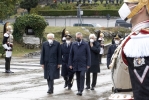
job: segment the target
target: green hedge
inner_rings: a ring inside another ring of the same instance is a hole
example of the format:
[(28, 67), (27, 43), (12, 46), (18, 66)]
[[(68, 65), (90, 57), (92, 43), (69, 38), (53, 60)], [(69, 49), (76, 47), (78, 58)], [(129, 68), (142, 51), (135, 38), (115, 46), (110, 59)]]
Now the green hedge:
[(15, 21), (14, 26), (14, 33), (13, 31), (14, 40), (18, 42), (19, 43), (23, 42), (22, 41), (23, 34), (25, 33), (25, 29), (26, 27), (30, 27), (34, 30), (35, 36), (40, 38), (41, 39), (43, 37), (44, 31), (47, 25), (47, 24), (44, 18), (41, 16), (34, 14), (29, 14), (27, 15), (26, 15), (18, 17), (17, 18)]
[[(56, 11), (52, 10), (41, 10), (43, 11), (38, 11), (38, 14), (44, 16), (77, 16), (77, 10), (54, 10)], [(118, 14), (118, 10), (83, 10), (83, 16), (107, 16), (105, 15), (110, 14), (112, 16), (120, 16)]]

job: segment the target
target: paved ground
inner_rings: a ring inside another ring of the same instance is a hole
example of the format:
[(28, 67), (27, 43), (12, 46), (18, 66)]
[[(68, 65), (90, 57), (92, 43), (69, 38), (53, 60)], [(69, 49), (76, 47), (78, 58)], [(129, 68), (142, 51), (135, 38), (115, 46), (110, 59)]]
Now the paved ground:
[(33, 58), (17, 58), (13, 57), (12, 59), (11, 66), (12, 71), (16, 72), (12, 74), (9, 74), (3, 73), (4, 69), (4, 59), (0, 59), (0, 100), (109, 100), (107, 99), (111, 92), (111, 88), (112, 86), (111, 81), (110, 70), (107, 69), (105, 64), (106, 60), (104, 57), (102, 60), (103, 64), (101, 64), (101, 73), (98, 74), (98, 81), (95, 90), (85, 90), (84, 89), (83, 94), (81, 97), (76, 95), (77, 91), (76, 83), (76, 79), (74, 76), (74, 83), (72, 89), (70, 90), (63, 88), (64, 84), (64, 81), (62, 77), (59, 79), (55, 80), (54, 90), (54, 94), (51, 95), (46, 93), (48, 88), (47, 84), (45, 79), (43, 79), (43, 71), (40, 65), (39, 64), (39, 57)]

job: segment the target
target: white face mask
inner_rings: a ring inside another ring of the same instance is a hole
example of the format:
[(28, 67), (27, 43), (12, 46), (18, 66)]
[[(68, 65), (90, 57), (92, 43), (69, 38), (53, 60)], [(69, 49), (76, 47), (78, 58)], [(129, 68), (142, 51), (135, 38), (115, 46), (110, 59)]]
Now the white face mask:
[(66, 37), (63, 37), (62, 40), (66, 40)]
[[(118, 12), (121, 18), (121, 19), (126, 20), (127, 16), (131, 13), (130, 7), (131, 8), (132, 8), (136, 6), (136, 5), (129, 7), (128, 6), (125, 2), (121, 7)], [(128, 19), (127, 20), (127, 21), (125, 22), (130, 23), (131, 19), (132, 18)]]
[(49, 39), (48, 40), (49, 44), (52, 44), (53, 42), (53, 40)]
[(115, 44), (118, 45), (119, 44), (119, 40), (115, 40)]
[(90, 39), (90, 42), (94, 42), (94, 39)]
[(10, 30), (11, 34), (13, 31), (14, 30)]
[(72, 42), (70, 40), (66, 40), (66, 43), (69, 44)]

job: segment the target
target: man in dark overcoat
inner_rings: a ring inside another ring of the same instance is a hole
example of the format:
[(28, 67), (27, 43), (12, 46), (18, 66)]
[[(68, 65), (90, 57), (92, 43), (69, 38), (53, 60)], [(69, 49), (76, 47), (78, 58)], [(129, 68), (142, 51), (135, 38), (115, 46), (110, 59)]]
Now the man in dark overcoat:
[(42, 45), (42, 49), (41, 53), (40, 64), (41, 64), (43, 69), (44, 69), (44, 78), (47, 79), (48, 86), (49, 88), (47, 93), (52, 94), (54, 89), (53, 87), (54, 83), (54, 79), (58, 79), (60, 76), (59, 70), (61, 62), (62, 62), (61, 59), (62, 58), (61, 55), (61, 50), (60, 43), (54, 40), (54, 34), (50, 33), (47, 36), (47, 40), (49, 41), (44, 42)]
[(85, 73), (90, 66), (91, 64), (91, 60), (90, 49), (88, 43), (86, 43), (86, 42), (82, 40), (82, 33), (78, 32), (76, 34), (76, 39), (77, 41), (73, 43), (70, 51), (69, 60), (69, 65), (70, 69), (74, 69), (72, 70), (76, 72), (77, 84), (78, 91), (77, 95), (83, 96), (82, 95), (82, 93), (84, 89), (84, 83), (85, 77)]
[(107, 67), (109, 70), (109, 67), (112, 55), (114, 54), (114, 52), (120, 43), (121, 36), (117, 34), (114, 38), (114, 44), (111, 45), (108, 50), (107, 57)]
[(86, 89), (90, 89), (90, 82), (91, 84), (90, 79), (90, 73), (94, 74), (92, 75), (92, 79), (91, 90), (94, 90), (94, 88), (96, 85), (97, 77), (97, 73), (101, 72), (100, 71), (99, 59), (99, 55), (98, 55), (100, 51), (100, 46), (99, 42), (96, 41), (96, 37), (95, 34), (90, 34), (89, 37), (89, 41), (90, 39), (89, 44), (91, 55), (91, 67), (87, 70), (86, 75), (86, 87), (87, 85)]
[(65, 41), (62, 45), (61, 43), (61, 47), (62, 61), (62, 71), (61, 75), (62, 75), (65, 81), (64, 89), (65, 88), (68, 86), (69, 91), (70, 90), (72, 86), (73, 82), (73, 78), (74, 74), (73, 70), (69, 68), (68, 63), (69, 56), (71, 45), (72, 47), (72, 41), (71, 40), (72, 36), (70, 34), (66, 34), (68, 35), (65, 35), (66, 41), (66, 43)]

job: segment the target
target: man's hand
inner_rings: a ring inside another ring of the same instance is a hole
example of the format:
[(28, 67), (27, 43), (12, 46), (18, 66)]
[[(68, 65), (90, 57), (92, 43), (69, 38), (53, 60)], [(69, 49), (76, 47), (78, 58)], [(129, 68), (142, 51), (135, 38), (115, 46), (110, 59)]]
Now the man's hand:
[(70, 69), (72, 69), (72, 66), (69, 66)]
[(42, 65), (43, 70), (44, 69), (44, 65)]
[(87, 66), (87, 69), (91, 68), (89, 67), (91, 66)]
[(60, 68), (60, 65), (58, 65), (57, 68)]
[(90, 41), (90, 46), (93, 47), (93, 43), (91, 42)]

